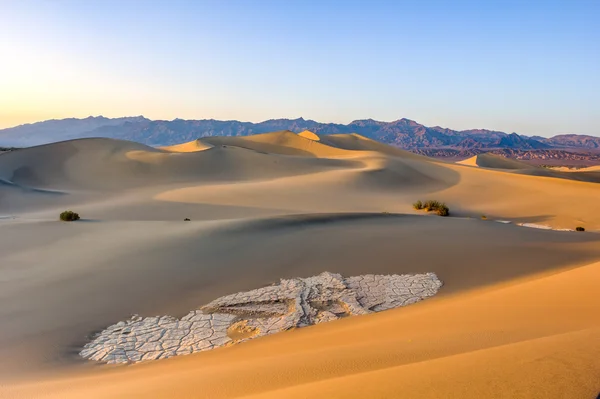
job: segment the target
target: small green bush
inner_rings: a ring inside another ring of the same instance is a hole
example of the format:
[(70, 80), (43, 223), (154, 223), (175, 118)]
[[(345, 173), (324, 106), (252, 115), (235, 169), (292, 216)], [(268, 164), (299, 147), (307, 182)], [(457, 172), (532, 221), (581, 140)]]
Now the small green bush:
[(441, 204), (436, 200), (429, 200), (424, 203), (423, 208), (427, 211), (433, 211), (438, 209)]
[(63, 221), (75, 221), (80, 219), (80, 217), (78, 213), (71, 211), (65, 211), (60, 214), (60, 220)]
[(428, 212), (434, 212), (441, 216), (449, 216), (449, 208), (445, 204), (440, 202), (436, 200), (428, 200), (423, 203), (419, 200), (412, 205), (417, 210), (423, 209)]
[(581, 232), (585, 231), (585, 228), (580, 226), (578, 226), (577, 228), (576, 226), (576, 231), (581, 231)]
[(449, 208), (443, 203), (442, 203), (438, 205), (437, 209), (435, 209), (436, 213), (440, 216), (442, 216), (444, 217), (449, 215)]

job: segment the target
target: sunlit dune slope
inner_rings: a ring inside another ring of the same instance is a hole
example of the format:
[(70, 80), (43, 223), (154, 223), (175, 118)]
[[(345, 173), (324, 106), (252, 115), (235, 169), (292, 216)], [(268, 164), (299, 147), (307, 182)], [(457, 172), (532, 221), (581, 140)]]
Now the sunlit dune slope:
[(276, 132), (240, 137), (207, 137), (202, 139), (203, 142), (216, 146), (223, 146), (223, 145), (240, 147), (262, 152), (269, 153), (288, 155), (323, 157), (346, 156), (353, 155), (350, 151), (346, 151), (340, 148), (332, 147), (299, 135), (290, 131), (280, 131)]
[(212, 148), (212, 146), (199, 140), (194, 140), (189, 142), (170, 146), (159, 147), (159, 149), (170, 152), (193, 152), (200, 151)]
[[(593, 284), (588, 280), (600, 278), (600, 263), (529, 282), (459, 297), (446, 303), (428, 304), (409, 313), (391, 316), (377, 325), (365, 322), (364, 335), (368, 337), (367, 331), (379, 331), (379, 339), (365, 340), (355, 347), (367, 359), (379, 349), (378, 358), (387, 360), (375, 366), (361, 366), (331, 378), (317, 378), (312, 382), (242, 397), (254, 398), (355, 397), (388, 398), (400, 392), (409, 397), (482, 398), (595, 398), (599, 389), (597, 375), (600, 371), (600, 361), (593, 354), (600, 350), (600, 322), (594, 320), (593, 312), (600, 304), (593, 296)], [(354, 335), (358, 342), (359, 331), (351, 327), (343, 332), (344, 338)], [(380, 355), (387, 349), (391, 352), (387, 358)], [(339, 351), (335, 356), (344, 357)]]
[(320, 137), (316, 134), (314, 132), (307, 130), (305, 130), (297, 134), (300, 136), (314, 141), (320, 141)]

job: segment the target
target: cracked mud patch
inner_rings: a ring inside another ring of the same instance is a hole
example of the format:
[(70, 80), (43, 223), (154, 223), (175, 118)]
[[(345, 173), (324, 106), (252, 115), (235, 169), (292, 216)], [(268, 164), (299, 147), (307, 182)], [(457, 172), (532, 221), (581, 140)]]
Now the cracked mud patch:
[(221, 297), (179, 319), (168, 316), (141, 317), (136, 316), (108, 327), (99, 334), (81, 350), (80, 355), (84, 358), (111, 364), (118, 363), (133, 363), (148, 360), (154, 360), (204, 351), (291, 329), (335, 320), (344, 317), (372, 313), (409, 305), (436, 294), (443, 284), (434, 273), (411, 275), (364, 275), (345, 278), (338, 274), (325, 272), (319, 275), (307, 278), (282, 279), (279, 284), (262, 288)]

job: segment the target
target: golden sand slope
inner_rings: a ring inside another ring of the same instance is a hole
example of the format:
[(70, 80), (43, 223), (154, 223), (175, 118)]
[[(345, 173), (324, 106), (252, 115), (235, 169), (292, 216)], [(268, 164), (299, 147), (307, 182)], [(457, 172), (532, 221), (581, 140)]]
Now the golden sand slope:
[(189, 142), (170, 146), (159, 147), (159, 149), (166, 151), (173, 152), (193, 152), (202, 151), (213, 147), (211, 145), (203, 142), (199, 140), (194, 140)]
[(316, 141), (320, 141), (320, 137), (316, 134), (314, 132), (307, 130), (301, 131), (303, 132), (298, 133), (298, 135), (311, 140)]

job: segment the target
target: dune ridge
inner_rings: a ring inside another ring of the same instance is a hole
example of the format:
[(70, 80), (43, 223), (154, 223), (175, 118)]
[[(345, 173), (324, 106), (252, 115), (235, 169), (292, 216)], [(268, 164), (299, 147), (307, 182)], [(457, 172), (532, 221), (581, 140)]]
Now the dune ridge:
[(175, 145), (170, 146), (158, 147), (159, 149), (170, 152), (191, 152), (202, 151), (213, 147), (211, 145), (203, 142), (198, 139), (192, 141)]
[(459, 164), (480, 167), (499, 169), (515, 170), (528, 169), (534, 169), (536, 167), (526, 163), (497, 155), (488, 153), (484, 153), (472, 157), (462, 161), (456, 162)]
[(298, 134), (298, 135), (314, 141), (320, 141), (320, 137), (316, 134), (313, 132), (309, 130), (305, 130), (299, 133)]
[(290, 131), (280, 131), (278, 132), (266, 133), (249, 136), (235, 137), (216, 136), (203, 138), (202, 141), (213, 145), (223, 145), (234, 146), (262, 152), (285, 155), (324, 157), (342, 156), (353, 155), (352, 153), (343, 149), (323, 144), (312, 139), (297, 134)]

